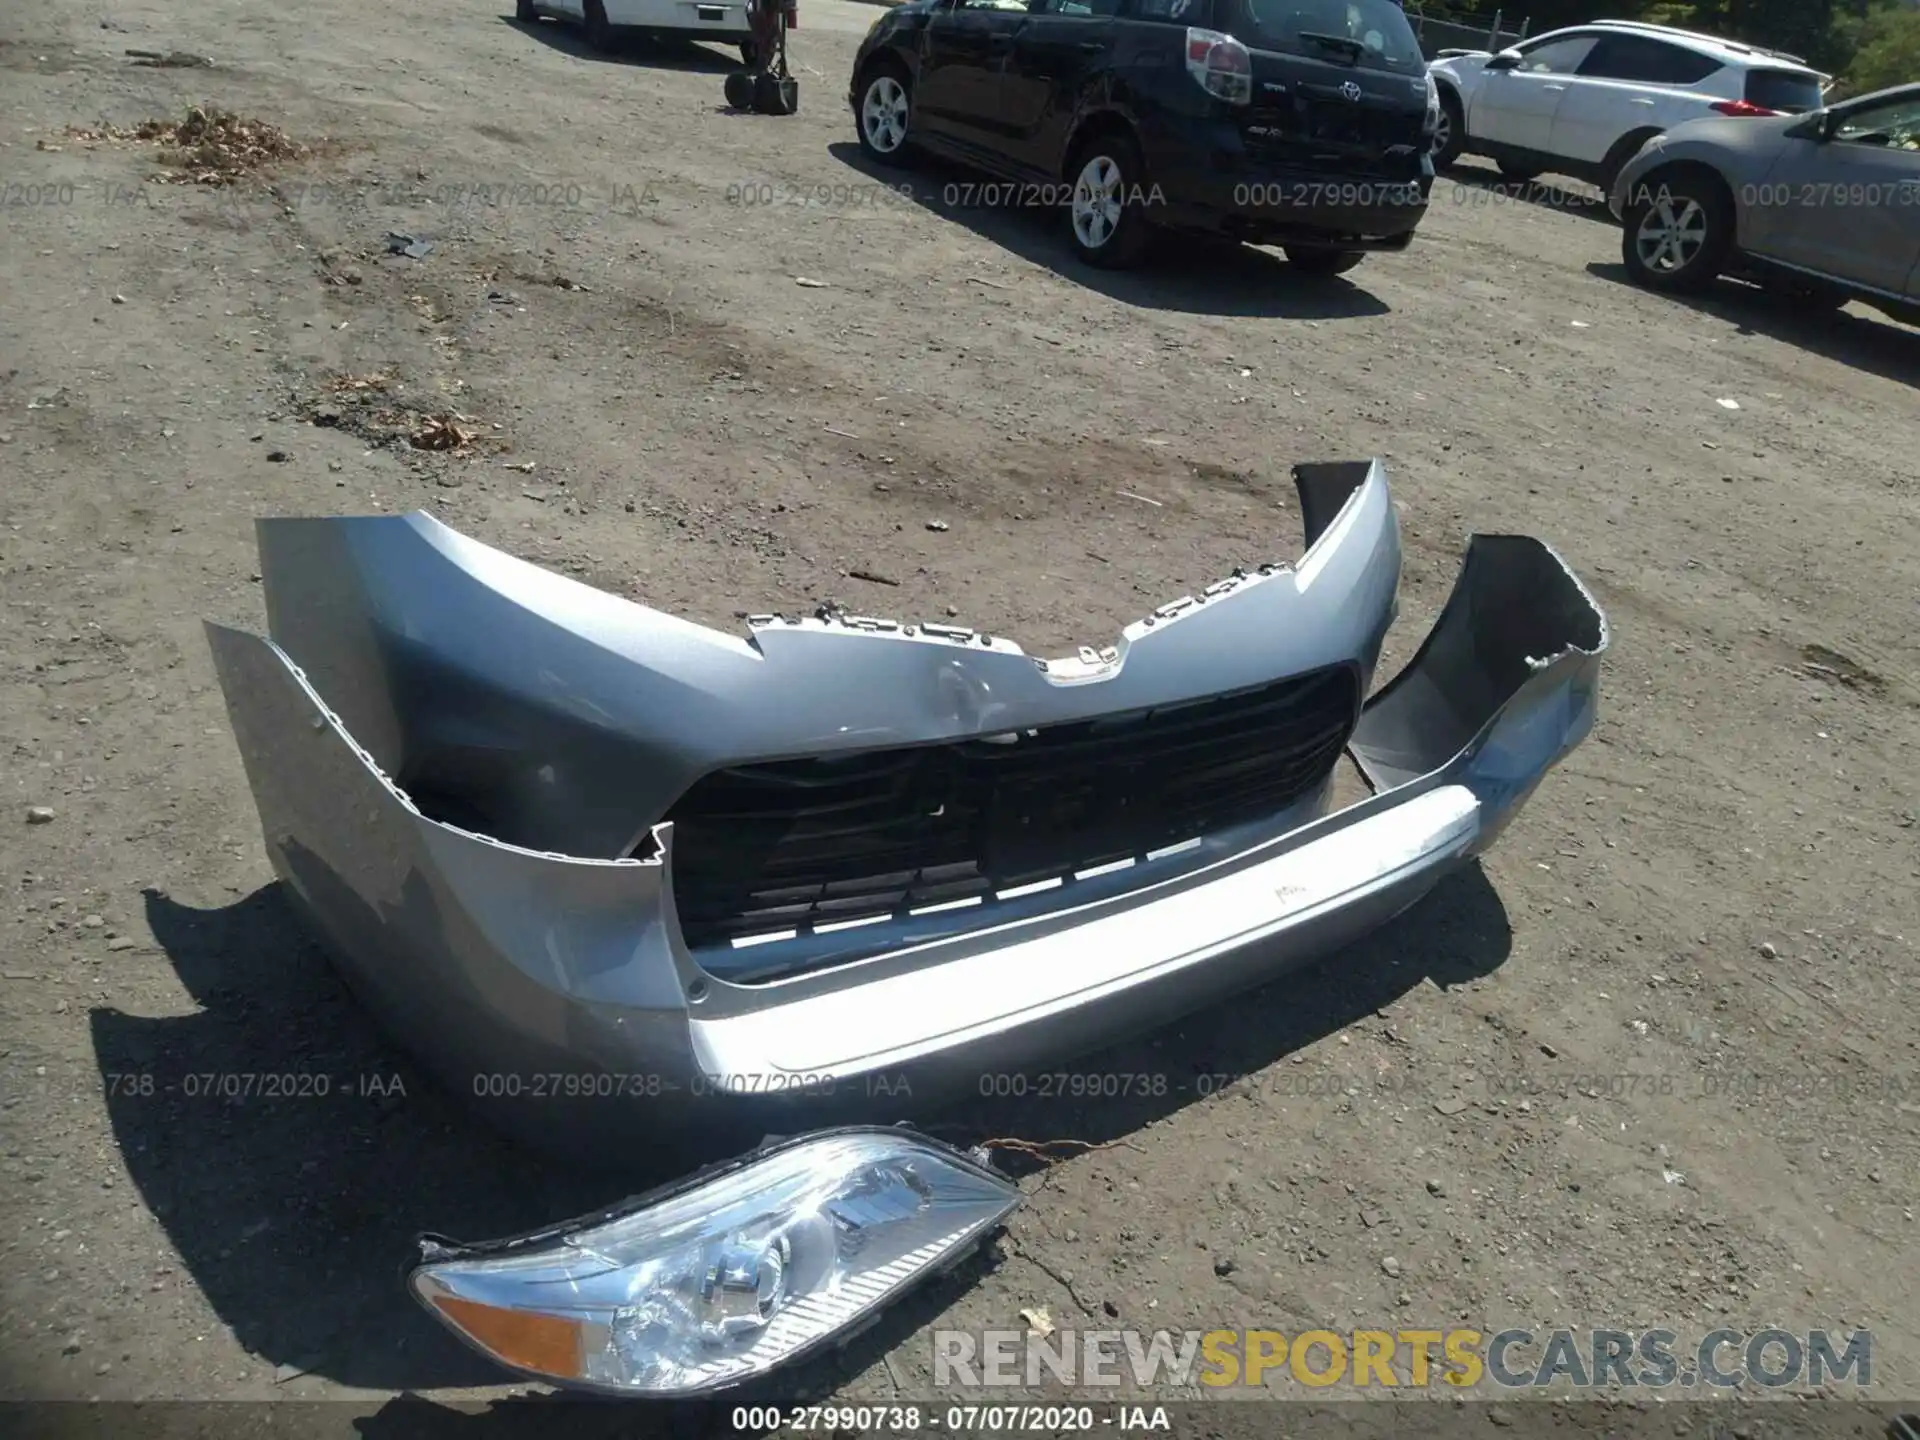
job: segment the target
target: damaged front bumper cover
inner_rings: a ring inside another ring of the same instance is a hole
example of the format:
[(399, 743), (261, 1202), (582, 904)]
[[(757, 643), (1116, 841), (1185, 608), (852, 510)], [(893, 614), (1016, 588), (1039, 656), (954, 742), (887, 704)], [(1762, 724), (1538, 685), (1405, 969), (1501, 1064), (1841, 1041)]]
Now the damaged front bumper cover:
[[(1298, 467), (1308, 546), (1300, 561), (1241, 574), (1131, 625), (1116, 645), (1049, 662), (977, 632), (842, 616), (756, 617), (745, 641), (647, 609), (476, 544), (424, 515), (260, 522), (271, 639), (206, 627), (275, 870), (358, 994), (393, 1036), (453, 1090), (530, 1144), (600, 1161), (686, 1139), (694, 1147), (900, 1113), (977, 1089), (982, 1074), (1050, 1066), (1318, 958), (1392, 918), (1494, 839), (1538, 782), (1591, 728), (1607, 622), (1555, 551), (1530, 537), (1476, 535), (1440, 620), (1405, 670), (1364, 704), (1400, 578), (1398, 522), (1377, 462)], [(1342, 742), (1376, 793), (1326, 814)]]
[[(1058, 1063), (1324, 956), (1403, 911), (1497, 836), (1538, 782), (1591, 729), (1607, 625), (1594, 600), (1551, 548), (1528, 537), (1476, 535), (1440, 619), (1405, 670), (1366, 701), (1400, 580), (1398, 521), (1377, 461), (1299, 466), (1306, 551), (1159, 608), (1109, 645), (1046, 661), (977, 631), (834, 614), (753, 617), (742, 640), (622, 600), (472, 542), (424, 515), (260, 522), (270, 638), (206, 627), (274, 868), (354, 989), (398, 1043), (501, 1127), (536, 1146), (620, 1169), (728, 1154), (769, 1133), (799, 1135), (602, 1214), (487, 1246), (425, 1240), (412, 1292), (461, 1338), (513, 1370), (568, 1386), (647, 1396), (710, 1392), (844, 1338), (906, 1287), (975, 1248), (1019, 1196), (984, 1158), (874, 1126), (979, 1091), (984, 1077)], [(1334, 767), (1344, 749), (1375, 793), (1330, 814)]]

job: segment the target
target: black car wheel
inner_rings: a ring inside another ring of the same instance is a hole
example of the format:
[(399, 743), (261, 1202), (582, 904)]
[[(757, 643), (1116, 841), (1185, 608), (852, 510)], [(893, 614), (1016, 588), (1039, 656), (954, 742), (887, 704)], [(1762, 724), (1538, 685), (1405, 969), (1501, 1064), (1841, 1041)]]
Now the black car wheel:
[(911, 117), (910, 82), (903, 72), (890, 64), (871, 71), (863, 89), (857, 118), (859, 143), (864, 153), (881, 163), (896, 164), (905, 157)]
[(611, 47), (613, 38), (612, 28), (608, 20), (602, 0), (585, 0), (583, 12), (583, 27), (584, 37), (589, 47), (597, 51), (605, 51)]
[(1288, 246), (1283, 249), (1290, 266), (1309, 274), (1320, 275), (1342, 275), (1356, 267), (1366, 258), (1363, 252), (1314, 247)]
[(533, 0), (516, 0), (515, 11), (515, 19), (522, 23), (534, 23), (539, 17)]
[(1145, 210), (1145, 171), (1136, 146), (1128, 136), (1117, 131), (1098, 135), (1078, 146), (1068, 171), (1074, 185), (1068, 208), (1070, 238), (1077, 253), (1087, 263), (1111, 269), (1128, 268), (1143, 259), (1152, 236)]
[(1718, 275), (1733, 246), (1734, 214), (1723, 185), (1715, 178), (1683, 171), (1676, 174), (1656, 174), (1638, 184), (1623, 213), (1622, 260), (1631, 277), (1642, 286), (1677, 293), (1702, 290)]
[(1433, 162), (1436, 169), (1444, 169), (1452, 165), (1463, 152), (1466, 137), (1464, 117), (1460, 102), (1450, 89), (1442, 88), (1441, 94), (1440, 120), (1433, 139)]

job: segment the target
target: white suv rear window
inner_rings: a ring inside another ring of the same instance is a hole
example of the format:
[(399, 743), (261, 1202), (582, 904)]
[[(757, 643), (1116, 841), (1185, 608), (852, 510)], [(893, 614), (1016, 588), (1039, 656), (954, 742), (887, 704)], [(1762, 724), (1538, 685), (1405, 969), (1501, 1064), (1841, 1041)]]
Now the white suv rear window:
[(1751, 104), (1786, 113), (1803, 113), (1820, 108), (1823, 102), (1818, 77), (1808, 72), (1787, 70), (1755, 69), (1747, 72), (1745, 84), (1744, 99)]

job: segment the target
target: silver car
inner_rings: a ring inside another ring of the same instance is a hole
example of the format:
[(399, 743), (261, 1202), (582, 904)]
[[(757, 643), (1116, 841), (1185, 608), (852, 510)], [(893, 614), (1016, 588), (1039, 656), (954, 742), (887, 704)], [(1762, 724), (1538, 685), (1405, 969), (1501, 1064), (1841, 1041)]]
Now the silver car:
[(1649, 141), (1620, 173), (1608, 196), (1611, 210), (1623, 223), (1623, 261), (1635, 281), (1650, 288), (1672, 292), (1698, 291), (1724, 272), (1793, 292), (1805, 302), (1837, 306), (1856, 299), (1910, 323), (1920, 323), (1920, 83), (1885, 90), (1800, 116), (1704, 119), (1680, 125)]

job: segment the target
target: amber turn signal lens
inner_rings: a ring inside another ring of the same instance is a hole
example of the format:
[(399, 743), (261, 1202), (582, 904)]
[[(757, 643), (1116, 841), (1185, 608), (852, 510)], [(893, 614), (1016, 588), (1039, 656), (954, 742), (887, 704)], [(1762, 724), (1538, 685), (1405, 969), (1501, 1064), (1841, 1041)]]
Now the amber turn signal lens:
[(559, 1378), (577, 1378), (583, 1373), (580, 1323), (556, 1316), (501, 1308), (441, 1293), (430, 1298), (432, 1303), (456, 1329), (509, 1367)]

